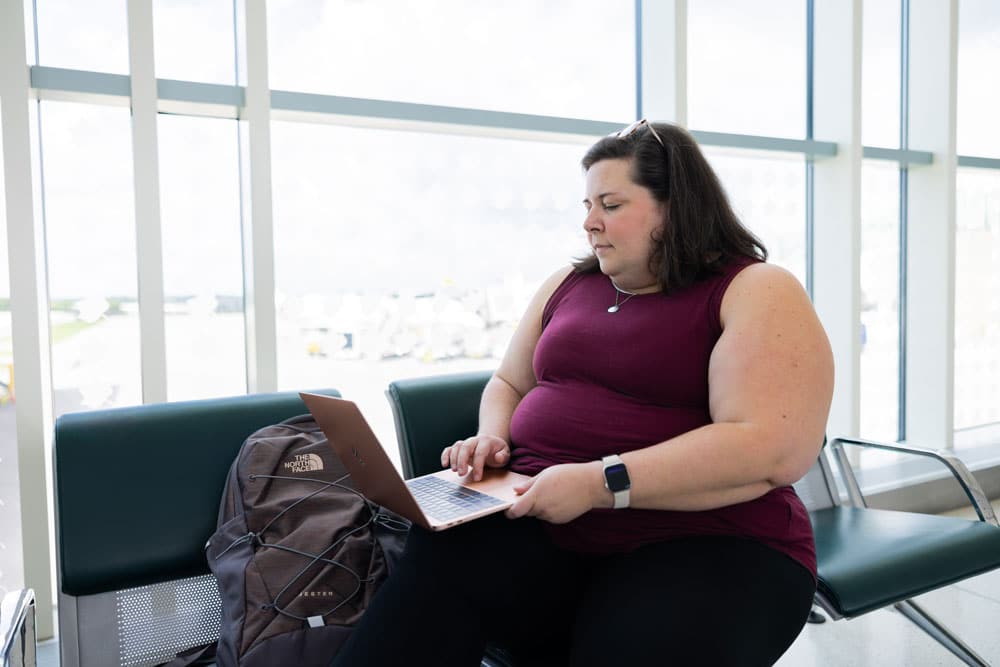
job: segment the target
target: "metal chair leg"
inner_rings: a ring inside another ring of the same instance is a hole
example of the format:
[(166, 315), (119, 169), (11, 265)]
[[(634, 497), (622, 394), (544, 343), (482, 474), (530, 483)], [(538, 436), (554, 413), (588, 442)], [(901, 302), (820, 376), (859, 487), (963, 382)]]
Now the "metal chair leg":
[(962, 660), (965, 664), (977, 667), (989, 667), (989, 663), (987, 662), (960, 639), (918, 605), (911, 600), (905, 600), (894, 605), (894, 607), (928, 634)]

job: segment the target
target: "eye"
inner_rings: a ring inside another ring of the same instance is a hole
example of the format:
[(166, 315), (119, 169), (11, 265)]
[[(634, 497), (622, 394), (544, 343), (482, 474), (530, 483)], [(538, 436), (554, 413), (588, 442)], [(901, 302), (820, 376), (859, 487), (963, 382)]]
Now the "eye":
[(615, 210), (620, 207), (620, 204), (603, 204), (603, 206), (604, 210), (610, 212)]

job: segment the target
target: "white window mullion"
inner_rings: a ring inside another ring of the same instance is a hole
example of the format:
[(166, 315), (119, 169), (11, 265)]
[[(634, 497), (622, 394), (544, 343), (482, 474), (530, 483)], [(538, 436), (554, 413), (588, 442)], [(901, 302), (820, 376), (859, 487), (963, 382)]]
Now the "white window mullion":
[(814, 234), (813, 294), (815, 306), (829, 337), (833, 351), (836, 373), (835, 387), (828, 425), (829, 434), (837, 436), (857, 436), (860, 422), (860, 326), (861, 290), (860, 286), (861, 174), (862, 155), (861, 130), (861, 77), (862, 15), (861, 0), (817, 0), (815, 4), (813, 77), (814, 83), (813, 125), (815, 140), (837, 142), (838, 151), (835, 157), (817, 159), (814, 165)]
[(142, 393), (143, 403), (158, 403), (167, 401), (166, 351), (164, 305), (163, 252), (159, 190), (157, 123), (157, 95), (154, 63), (153, 14), (151, 0), (128, 0), (128, 19), (134, 179), (135, 199)]
[(42, 220), (34, 214), (34, 192), (29, 101), (30, 85), (25, 54), (24, 5), (21, 0), (0, 1), (0, 122), (2, 133), (7, 234), (14, 363), (17, 389), (16, 423), (23, 579), (24, 585), (35, 590), (37, 610), (37, 634), (40, 639), (54, 636), (49, 527), (50, 484), (48, 479), (52, 413), (51, 355), (48, 310), (44, 232)]
[(933, 152), (933, 164), (910, 167), (908, 194), (906, 320), (906, 440), (913, 443), (938, 448), (951, 448), (953, 443), (954, 401), (955, 239), (957, 150), (956, 137), (958, 6), (957, 0), (910, 0), (909, 65), (909, 148)]
[(687, 125), (687, 0), (639, 0), (641, 20), (638, 36), (640, 40), (641, 104), (637, 115), (654, 120), (669, 121), (683, 126)]
[(247, 149), (244, 153), (243, 170), (249, 170), (249, 178), (244, 178), (244, 183), (249, 183), (249, 206), (244, 208), (243, 222), (244, 286), (247, 357), (247, 383), (249, 393), (277, 390), (277, 351), (272, 196), (271, 187), (270, 120), (271, 93), (269, 89), (266, 8), (264, 0), (245, 0), (245, 9), (246, 97), (241, 117), (246, 123)]

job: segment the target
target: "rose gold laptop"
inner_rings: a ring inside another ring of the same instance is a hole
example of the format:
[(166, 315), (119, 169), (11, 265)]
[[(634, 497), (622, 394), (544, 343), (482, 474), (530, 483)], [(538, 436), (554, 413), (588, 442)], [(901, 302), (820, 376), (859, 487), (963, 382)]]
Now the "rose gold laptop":
[(506, 510), (517, 498), (512, 486), (529, 477), (504, 469), (485, 469), (482, 480), (473, 483), (470, 476), (460, 476), (449, 469), (404, 481), (390, 460), (355, 403), (347, 400), (309, 393), (299, 393), (338, 456), (351, 475), (355, 488), (371, 500), (428, 529), (437, 531)]

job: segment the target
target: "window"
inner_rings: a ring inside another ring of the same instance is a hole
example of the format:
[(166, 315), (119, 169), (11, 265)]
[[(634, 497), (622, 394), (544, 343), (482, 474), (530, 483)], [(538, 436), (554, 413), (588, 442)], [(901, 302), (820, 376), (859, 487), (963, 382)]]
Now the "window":
[(243, 300), (237, 124), (232, 120), (160, 115), (158, 119), (160, 166), (168, 399), (172, 401), (241, 394), (246, 392), (246, 366)]
[(635, 30), (634, 3), (629, 0), (582, 0), (478, 2), (459, 0), (427, 0), (417, 3), (377, 3), (348, 0), (278, 0), (268, 4), (270, 67), (270, 85), (274, 89), (571, 117), (623, 121), (633, 118), (635, 110)]
[(959, 169), (957, 179), (955, 333), (955, 428), (960, 429), (1000, 422), (1000, 327), (1000, 170)]
[(1000, 158), (1000, 125), (996, 122), (1000, 108), (1000, 89), (997, 85), (997, 73), (1000, 62), (998, 47), (1000, 43), (1000, 4), (992, 0), (960, 0), (959, 5), (959, 34), (957, 112), (957, 145), (959, 154), (996, 158)]
[(582, 224), (583, 179), (579, 161), (587, 146), (275, 122), (272, 133), (274, 194), (279, 386), (285, 389), (330, 386), (359, 401), (383, 442), (393, 442), (392, 419), (382, 393), (390, 380), (413, 376), (496, 367), (531, 296), (549, 274), (587, 250)]
[(21, 572), (20, 507), (17, 456), (16, 418), (14, 390), (12, 319), (10, 305), (9, 264), (7, 254), (7, 230), (2, 132), (0, 135), (0, 237), (6, 250), (0, 253), (0, 596), (23, 585)]
[(233, 85), (235, 81), (234, 32), (233, 2), (191, 2), (187, 0), (153, 0), (155, 68), (157, 78), (183, 80)]
[(806, 136), (806, 3), (802, 0), (774, 0), (764, 3), (735, 0), (691, 0), (688, 4), (688, 115), (690, 127), (699, 130), (798, 138)]
[[(891, 162), (864, 161), (862, 167), (860, 284), (861, 288), (861, 307), (860, 432), (863, 437), (890, 442), (898, 440), (899, 395), (899, 166)], [(858, 450), (867, 459), (883, 459), (873, 450)]]
[(45, 186), (45, 210), (52, 347), (52, 372), (55, 414), (84, 409), (141, 403), (135, 236), (130, 120), (128, 109), (59, 102), (43, 102), (41, 120)]
[(126, 0), (89, 0), (85, 3), (74, 0), (38, 0), (33, 3), (36, 9), (38, 36), (39, 65), (122, 74), (129, 73), (129, 62)]
[(704, 151), (720, 179), (740, 220), (764, 242), (769, 254), (769, 262), (777, 264), (792, 272), (801, 283), (805, 286), (805, 164), (801, 155), (766, 154), (704, 147)]
[(900, 77), (901, 55), (901, 0), (865, 0), (863, 6), (862, 109), (862, 143), (867, 146), (900, 148)]

